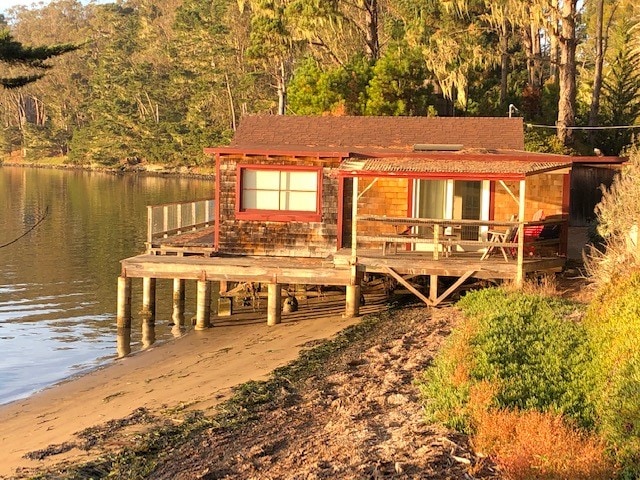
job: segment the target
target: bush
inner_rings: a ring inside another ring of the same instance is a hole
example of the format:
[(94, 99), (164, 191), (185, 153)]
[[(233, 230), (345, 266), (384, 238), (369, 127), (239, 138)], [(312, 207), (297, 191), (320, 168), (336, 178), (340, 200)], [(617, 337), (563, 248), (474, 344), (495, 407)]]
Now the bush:
[(609, 479), (616, 468), (607, 457), (604, 443), (598, 437), (580, 432), (567, 426), (560, 415), (533, 411), (516, 411), (488, 409), (475, 419), (476, 429), (473, 439), (474, 448), (492, 456), (505, 478), (516, 480), (523, 479)]
[(430, 418), (462, 431), (472, 431), (468, 401), (471, 386), (485, 380), (497, 386), (492, 405), (500, 408), (533, 409), (567, 414), (583, 426), (592, 425), (592, 411), (586, 396), (585, 363), (588, 359), (585, 330), (581, 325), (569, 318), (581, 310), (579, 306), (557, 299), (506, 291), (495, 288), (475, 292), (464, 297), (458, 304), (467, 317), (465, 326), (455, 333), (420, 382), (420, 389), (424, 399), (426, 412)]
[(609, 478), (615, 470), (607, 456), (604, 442), (586, 430), (594, 426), (592, 358), (587, 330), (580, 320), (583, 307), (558, 298), (495, 288), (471, 293), (457, 303), (466, 316), (465, 324), (453, 334), (434, 362), (418, 382), (428, 419), (470, 434), (476, 448), (492, 456), (502, 468), (507, 478)]
[(616, 177), (609, 189), (603, 188), (603, 195), (601, 201), (596, 207), (595, 211), (598, 223), (597, 232), (603, 239), (604, 249), (592, 250), (591, 255), (585, 265), (592, 281), (599, 287), (603, 287), (616, 279), (620, 274), (636, 268), (640, 268), (640, 235), (639, 231), (640, 207), (640, 151), (634, 149), (627, 164), (623, 168), (620, 175)]
[(606, 286), (600, 292), (589, 307), (585, 320), (585, 325), (589, 335), (589, 344), (593, 354), (593, 370), (594, 382), (593, 393), (598, 429), (606, 440), (628, 478), (640, 478), (640, 352), (638, 348), (638, 338), (640, 338), (640, 299), (637, 294), (640, 289), (640, 272), (634, 272), (627, 278)]

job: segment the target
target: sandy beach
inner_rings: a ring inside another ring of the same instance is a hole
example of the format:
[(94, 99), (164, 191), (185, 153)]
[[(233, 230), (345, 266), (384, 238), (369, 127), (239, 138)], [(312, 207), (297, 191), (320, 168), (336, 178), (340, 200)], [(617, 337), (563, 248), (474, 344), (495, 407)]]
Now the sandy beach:
[[(75, 434), (87, 428), (125, 417), (141, 407), (154, 412), (180, 407), (208, 411), (230, 395), (232, 387), (250, 380), (264, 379), (274, 368), (285, 364), (296, 358), (300, 350), (315, 340), (328, 338), (359, 320), (342, 318), (338, 310), (325, 312), (323, 316), (303, 310), (285, 317), (282, 324), (269, 328), (263, 319), (231, 323), (216, 322), (214, 327), (205, 331), (191, 331), (182, 337), (131, 356), (120, 359), (87, 374), (67, 381), (22, 400), (0, 407), (0, 477), (14, 476), (18, 469), (44, 467), (64, 461), (85, 459), (88, 453), (77, 448), (39, 460), (31, 460), (24, 457), (27, 453), (74, 440)], [(379, 306), (366, 308), (364, 312), (379, 310)]]

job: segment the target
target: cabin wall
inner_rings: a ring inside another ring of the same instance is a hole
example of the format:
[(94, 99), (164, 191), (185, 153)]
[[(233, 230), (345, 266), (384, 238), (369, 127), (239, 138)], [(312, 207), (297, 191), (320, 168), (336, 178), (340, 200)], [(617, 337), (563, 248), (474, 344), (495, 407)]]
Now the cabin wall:
[[(376, 215), (380, 216), (384, 215), (394, 217), (406, 217), (408, 210), (409, 179), (379, 178), (377, 182), (361, 197), (358, 203), (358, 215)], [(395, 233), (393, 226), (385, 224), (370, 222), (361, 222), (358, 226), (358, 234), (374, 235), (390, 233)], [(359, 180), (359, 191), (362, 192), (375, 180), (365, 178)]]
[(620, 167), (616, 165), (581, 165), (579, 164), (572, 167), (571, 178), (570, 225), (575, 226), (587, 226), (595, 221), (596, 217), (595, 212), (595, 207), (601, 200), (602, 196), (601, 185), (609, 188), (612, 184), (616, 174), (620, 171)]
[[(263, 156), (239, 157), (222, 156), (220, 160), (220, 178), (218, 184), (220, 191), (219, 251), (224, 254), (284, 256), (313, 257), (324, 257), (336, 251), (337, 242), (338, 204), (338, 181), (335, 170), (339, 163), (339, 159), (320, 160), (316, 158), (271, 157), (267, 158)], [(321, 222), (245, 220), (236, 218), (236, 206), (237, 168), (238, 164), (247, 165), (322, 166)]]
[[(538, 210), (543, 210), (546, 217), (563, 213), (564, 183), (565, 175), (549, 173), (529, 177), (526, 181), (526, 195), (525, 220), (531, 220)], [(511, 216), (518, 214), (518, 204), (500, 184), (496, 182), (495, 189), (493, 216), (493, 220), (509, 220)], [(519, 181), (508, 181), (504, 182), (515, 196), (519, 199)]]

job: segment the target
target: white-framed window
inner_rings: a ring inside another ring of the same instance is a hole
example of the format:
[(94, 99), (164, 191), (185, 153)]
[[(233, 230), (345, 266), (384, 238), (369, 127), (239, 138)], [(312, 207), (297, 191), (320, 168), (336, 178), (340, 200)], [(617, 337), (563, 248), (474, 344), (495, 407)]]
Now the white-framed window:
[(240, 217), (262, 219), (300, 220), (317, 221), (320, 214), (321, 182), (321, 169), (310, 167), (293, 167), (256, 165), (257, 166), (238, 166), (238, 206), (236, 214)]

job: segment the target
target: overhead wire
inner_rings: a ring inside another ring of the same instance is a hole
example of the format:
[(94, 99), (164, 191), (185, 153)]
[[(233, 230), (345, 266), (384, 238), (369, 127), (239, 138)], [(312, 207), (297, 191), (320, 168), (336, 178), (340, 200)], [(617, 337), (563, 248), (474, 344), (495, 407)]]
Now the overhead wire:
[(47, 206), (43, 214), (34, 224), (18, 237), (4, 244), (0, 245), (0, 249), (11, 245), (15, 243), (35, 229), (39, 225), (44, 221), (47, 216), (49, 212), (49, 206)]

